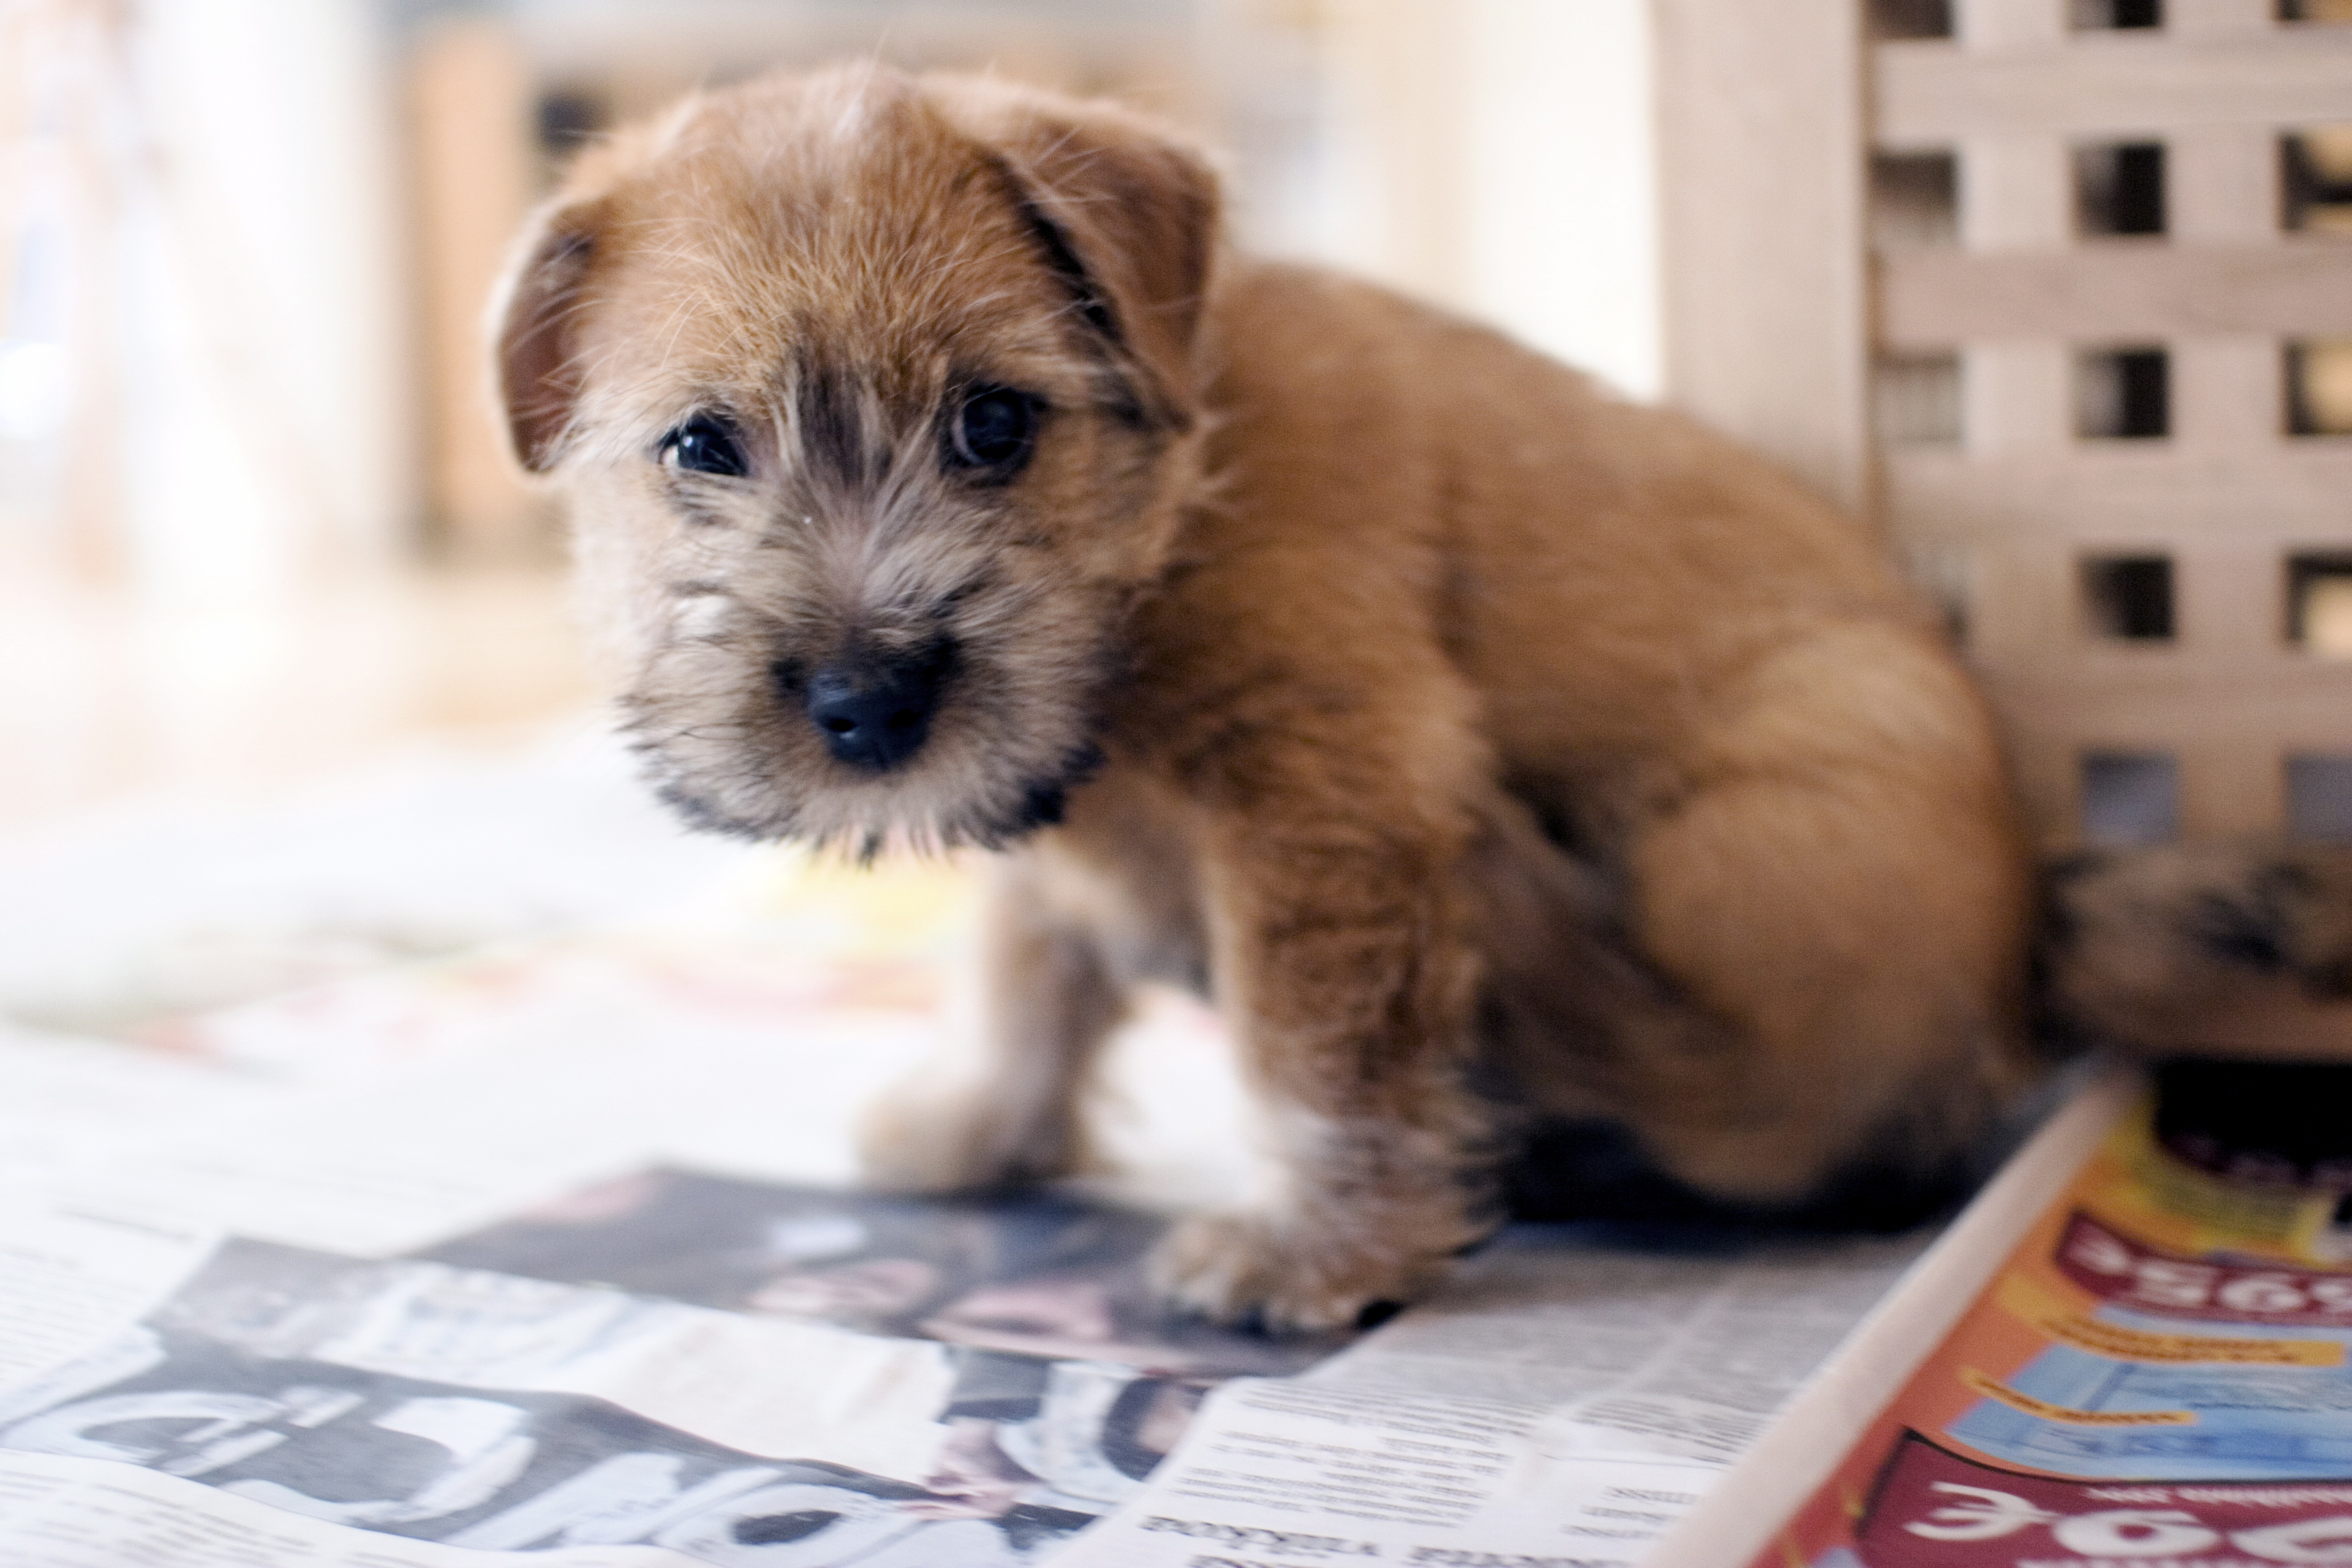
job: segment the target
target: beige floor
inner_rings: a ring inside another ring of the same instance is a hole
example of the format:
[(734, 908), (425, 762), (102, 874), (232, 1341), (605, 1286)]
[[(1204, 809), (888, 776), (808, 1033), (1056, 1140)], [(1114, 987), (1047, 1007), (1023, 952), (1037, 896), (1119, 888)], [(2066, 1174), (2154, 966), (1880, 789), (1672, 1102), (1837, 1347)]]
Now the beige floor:
[(162, 786), (247, 795), (348, 768), (428, 738), (494, 746), (513, 743), (593, 701), (562, 578), (548, 571), (387, 575), (290, 595), (204, 603), (148, 599), (96, 589), (35, 570), (0, 573), (0, 830), (20, 828), (113, 796)]

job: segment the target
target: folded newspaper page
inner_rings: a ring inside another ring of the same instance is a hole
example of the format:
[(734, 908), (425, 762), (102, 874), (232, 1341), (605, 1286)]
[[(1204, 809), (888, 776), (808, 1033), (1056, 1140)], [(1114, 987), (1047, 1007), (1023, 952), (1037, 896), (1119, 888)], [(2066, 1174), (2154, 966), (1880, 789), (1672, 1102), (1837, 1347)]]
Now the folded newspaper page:
[(1376, 1562), (1451, 1568), (1627, 1568), (1645, 1561), (1654, 1542), (1702, 1499), (1770, 1417), (1917, 1254), (1916, 1238), (1774, 1247), (1726, 1258), (1570, 1248), (1531, 1226), (1471, 1261), (1440, 1295), (1296, 1380), (1232, 1382), (1215, 1393), (1146, 1489), (1055, 1561), (1070, 1568), (1275, 1568)]
[[(1732, 1246), (1708, 1232), (1713, 1255), (1596, 1245), (1573, 1227), (1520, 1226), (1467, 1266), (1437, 1296), (1345, 1350), (1340, 1336), (1272, 1340), (1170, 1316), (1150, 1295), (1141, 1264), (1163, 1221), (1049, 1194), (987, 1205), (930, 1202), (740, 1182), (672, 1169), (638, 1173), (428, 1250), (434, 1259), (544, 1278), (610, 1285), (731, 1310), (814, 1317), (873, 1333), (923, 1336), (951, 1346), (957, 1377), (926, 1485), (966, 1498), (1053, 1498), (1055, 1506), (1116, 1516), (1075, 1541), (1056, 1563), (1192, 1563), (1238, 1545), (1252, 1563), (1312, 1562), (1337, 1539), (1400, 1561), (1475, 1561), (1499, 1552), (1549, 1563), (1630, 1563), (1707, 1488), (1918, 1251), (1918, 1238)], [(1055, 1478), (1076, 1458), (1094, 1479), (1082, 1485)]]
[(1348, 1560), (1528, 1565), (1629, 1565), (1705, 1494), (1924, 1243), (1526, 1228), (1465, 1263), (1447, 1289), (1360, 1339), (1275, 1340), (1165, 1318), (1145, 1288), (1139, 1263), (1171, 1210), (1231, 1199), (1247, 1174), (1226, 1043), (1201, 1008), (1155, 1005), (1112, 1051), (1124, 1184), (1003, 1205), (918, 1204), (849, 1190), (857, 1108), (929, 1055), (940, 1033), (937, 954), (901, 951), (912, 895), (845, 932), (839, 888), (749, 920), (720, 915), (508, 943), (174, 1014), (151, 1005), (173, 985), (80, 986), (40, 1030), (0, 1018), (0, 1558), (10, 1568), (472, 1568), (503, 1560), (553, 1567), (1241, 1563), (1284, 1568)]
[(2126, 1079), (2108, 1082), (2047, 1129), (1657, 1557), (1653, 1568), (2251, 1568), (2352, 1562), (2352, 1067), (2183, 1063), (2164, 1069), (2153, 1092)]
[(408, 1258), (362, 1259), (59, 1210), (0, 1216), (0, 1561), (27, 1568), (205, 1568), (261, 1564), (453, 1568), (499, 1552), (562, 1568), (625, 1563), (961, 1568), (1045, 1563), (1307, 1563), (1347, 1558), (1459, 1563), (1627, 1563), (1695, 1501), (1917, 1248), (1905, 1240), (1769, 1247), (1731, 1257), (1602, 1248), (1537, 1229), (1511, 1235), (1439, 1298), (1337, 1353), (1337, 1340), (1279, 1341), (1165, 1317), (1140, 1289), (1139, 1260), (1161, 1221), (1053, 1196), (999, 1205), (932, 1204), (656, 1169), (597, 1185)]

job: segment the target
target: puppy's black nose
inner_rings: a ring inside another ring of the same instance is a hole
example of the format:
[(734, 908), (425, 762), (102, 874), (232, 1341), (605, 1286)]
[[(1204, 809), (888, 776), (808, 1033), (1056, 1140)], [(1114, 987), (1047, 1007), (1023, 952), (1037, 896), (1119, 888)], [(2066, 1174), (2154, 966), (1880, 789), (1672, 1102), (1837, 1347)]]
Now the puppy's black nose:
[(902, 763), (923, 745), (952, 660), (952, 649), (944, 646), (912, 657), (856, 658), (821, 668), (807, 677), (804, 710), (836, 759), (854, 766), (883, 773)]

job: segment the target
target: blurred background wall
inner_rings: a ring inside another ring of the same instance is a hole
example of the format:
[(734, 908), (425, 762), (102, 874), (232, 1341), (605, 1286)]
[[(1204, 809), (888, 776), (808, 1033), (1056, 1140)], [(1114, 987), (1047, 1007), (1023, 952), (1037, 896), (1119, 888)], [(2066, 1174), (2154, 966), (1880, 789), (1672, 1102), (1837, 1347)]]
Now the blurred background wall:
[(243, 787), (344, 763), (418, 731), (499, 733), (585, 704), (592, 693), (561, 585), (562, 542), (543, 503), (514, 476), (489, 409), (481, 340), (484, 305), (516, 225), (578, 142), (699, 85), (849, 58), (990, 71), (1081, 93), (1112, 93), (1170, 116), (1223, 153), (1238, 239), (1257, 250), (1330, 260), (1507, 327), (1646, 396), (1660, 380), (1646, 5), (1628, 0), (0, 0), (0, 826), (153, 783)]
[(423, 562), (509, 565), (551, 555), (548, 522), (506, 464), (485, 399), (479, 319), (509, 235), (572, 145), (698, 85), (851, 57), (990, 71), (1083, 93), (1111, 93), (1169, 114), (1227, 154), (1240, 240), (1260, 250), (1327, 258), (1503, 324), (1644, 395), (1658, 380), (1645, 16), (1640, 0), (0, 0), (0, 544), (14, 561), (169, 596), (266, 593)]
[(512, 233), (573, 147), (697, 86), (852, 58), (980, 70), (1157, 109), (1221, 152), (1243, 246), (1339, 264), (1480, 319), (1748, 439), (1883, 531), (1937, 601), (2007, 722), (2034, 831), (2053, 844), (2270, 828), (2352, 837), (2352, 0), (0, 0), (0, 822), (144, 780), (257, 781), (348, 761), (402, 734), (506, 730), (587, 704), (593, 686), (564, 605), (555, 523), (510, 468), (488, 402), (481, 316)]
[(1239, 240), (1259, 250), (1331, 260), (1507, 327), (1647, 396), (1660, 368), (1645, 0), (0, 0), (0, 828), (148, 785), (244, 790), (348, 764), (407, 738), (505, 735), (587, 705), (593, 690), (562, 590), (557, 527), (509, 467), (488, 405), (481, 331), (485, 300), (517, 223), (578, 141), (700, 84), (851, 58), (983, 70), (1084, 93), (1113, 93), (1167, 114), (1223, 152)]

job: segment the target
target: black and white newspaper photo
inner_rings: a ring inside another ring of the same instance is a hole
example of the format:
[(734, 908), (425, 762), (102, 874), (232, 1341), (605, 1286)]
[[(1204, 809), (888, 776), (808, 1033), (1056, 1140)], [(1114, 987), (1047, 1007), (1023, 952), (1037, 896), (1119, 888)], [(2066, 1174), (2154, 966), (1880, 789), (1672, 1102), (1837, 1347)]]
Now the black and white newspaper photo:
[(76, 1272), (90, 1305), (169, 1295), (95, 1344), (58, 1331), (0, 1398), (0, 1543), (80, 1541), (87, 1549), (27, 1563), (108, 1563), (121, 1540), (154, 1540), (156, 1568), (250, 1563), (443, 1563), (442, 1547), (530, 1552), (556, 1564), (638, 1562), (620, 1548), (730, 1565), (1309, 1563), (1348, 1553), (1399, 1561), (1629, 1564), (1692, 1504), (1917, 1249), (1914, 1239), (1723, 1249), (1722, 1237), (1636, 1249), (1567, 1227), (1522, 1227), (1475, 1261), (1442, 1294), (1346, 1347), (1160, 1321), (1129, 1294), (1152, 1216), (1066, 1199), (936, 1205), (661, 1169), (597, 1184), (431, 1249), (437, 1257), (362, 1260), (264, 1242), (144, 1237), (89, 1220), (16, 1226), (24, 1258), (43, 1245), (52, 1283), (7, 1326), (25, 1344)]

